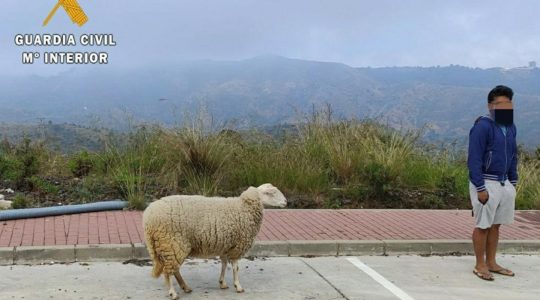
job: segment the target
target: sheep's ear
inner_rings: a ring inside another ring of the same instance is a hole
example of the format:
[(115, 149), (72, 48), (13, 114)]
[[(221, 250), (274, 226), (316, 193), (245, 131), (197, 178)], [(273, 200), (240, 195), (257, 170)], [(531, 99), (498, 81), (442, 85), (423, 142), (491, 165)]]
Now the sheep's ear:
[(253, 187), (250, 187), (240, 195), (241, 198), (254, 200), (258, 200), (259, 198), (259, 191), (257, 188)]
[(263, 183), (265, 184), (261, 184), (258, 188), (270, 188), (275, 187), (270, 183)]

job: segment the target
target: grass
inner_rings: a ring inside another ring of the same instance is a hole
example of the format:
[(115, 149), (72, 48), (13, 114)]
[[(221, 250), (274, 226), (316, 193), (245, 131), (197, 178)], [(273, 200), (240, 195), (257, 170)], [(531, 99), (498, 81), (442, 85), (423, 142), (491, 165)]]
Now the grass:
[[(133, 209), (143, 209), (152, 199), (171, 194), (236, 195), (247, 187), (269, 182), (280, 188), (291, 201), (291, 207), (362, 208), (468, 208), (470, 204), (468, 189), (468, 171), (466, 165), (466, 153), (455, 149), (450, 145), (432, 145), (421, 142), (422, 130), (395, 130), (375, 120), (334, 120), (328, 111), (316, 112), (294, 127), (287, 127), (273, 134), (255, 129), (238, 131), (213, 124), (211, 119), (197, 116), (181, 125), (171, 128), (145, 124), (135, 126), (126, 134), (107, 135), (102, 138), (103, 149), (95, 152), (83, 151), (63, 154), (47, 148), (42, 141), (23, 140), (15, 145), (5, 140), (0, 144), (0, 185), (26, 193), (17, 196), (20, 206), (44, 205), (42, 198), (60, 198), (68, 202), (88, 202), (111, 198), (127, 199)], [(522, 209), (540, 209), (540, 153), (531, 153), (521, 150), (520, 154), (517, 208)]]
[(517, 187), (516, 206), (519, 209), (540, 209), (540, 161), (538, 158), (534, 159), (526, 155), (522, 155), (519, 157), (518, 168), (518, 174), (519, 178)]
[(229, 168), (229, 161), (235, 149), (234, 145), (230, 145), (227, 136), (219, 134), (214, 132), (210, 133), (205, 132), (203, 127), (189, 126), (187, 127), (164, 131), (161, 138), (162, 143), (161, 154), (167, 162), (162, 169), (161, 175), (163, 179), (161, 182), (173, 189), (182, 188), (185, 192), (193, 194), (212, 195), (216, 195), (218, 190), (226, 176), (226, 172)]
[(101, 163), (104, 167), (103, 176), (109, 176), (119, 192), (120, 196), (128, 201), (131, 208), (141, 210), (145, 208), (148, 201), (151, 197), (148, 187), (153, 181), (163, 166), (164, 161), (161, 158), (159, 151), (159, 138), (161, 135), (159, 128), (150, 128), (143, 126), (128, 136), (126, 143), (116, 140), (110, 139), (105, 142), (105, 148), (104, 152), (101, 156)]

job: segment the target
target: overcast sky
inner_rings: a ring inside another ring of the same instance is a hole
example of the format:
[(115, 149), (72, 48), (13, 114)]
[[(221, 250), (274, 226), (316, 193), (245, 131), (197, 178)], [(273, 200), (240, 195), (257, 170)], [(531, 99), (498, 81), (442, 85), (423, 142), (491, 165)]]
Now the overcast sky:
[[(77, 37), (83, 33), (113, 33), (118, 46), (112, 48), (102, 47), (98, 50), (110, 52), (110, 65), (105, 68), (126, 68), (155, 63), (196, 59), (237, 60), (265, 54), (272, 54), (309, 60), (341, 62), (353, 66), (428, 66), (456, 64), (475, 67), (512, 67), (525, 65), (532, 60), (540, 61), (540, 1), (533, 0), (525, 1), (440, 1), (436, 0), (414, 1), (382, 0), (372, 1), (350, 0), (200, 0), (194, 1), (172, 0), (155, 1), (132, 0), (78, 0), (90, 19), (82, 29), (73, 24), (61, 8), (46, 28), (40, 25), (58, 0), (2, 0), (0, 11), (0, 74), (50, 74), (74, 67), (59, 66), (21, 65), (21, 52), (26, 51), (49, 51), (54, 49), (14, 46), (15, 34), (60, 33), (74, 33)], [(74, 51), (91, 50), (87, 48), (69, 48)]]

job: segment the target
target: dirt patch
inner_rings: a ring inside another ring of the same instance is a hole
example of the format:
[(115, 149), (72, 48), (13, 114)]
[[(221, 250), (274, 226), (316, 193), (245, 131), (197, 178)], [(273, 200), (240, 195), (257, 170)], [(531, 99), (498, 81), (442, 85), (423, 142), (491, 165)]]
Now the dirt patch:
[(153, 265), (151, 260), (149, 259), (129, 259), (131, 260), (124, 261), (123, 264), (133, 264), (141, 267), (146, 266), (151, 266)]

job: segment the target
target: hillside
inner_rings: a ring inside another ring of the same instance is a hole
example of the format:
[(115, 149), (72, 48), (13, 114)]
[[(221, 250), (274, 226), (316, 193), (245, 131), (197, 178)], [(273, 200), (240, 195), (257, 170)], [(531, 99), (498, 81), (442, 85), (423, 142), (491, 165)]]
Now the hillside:
[(79, 125), (66, 123), (62, 124), (55, 124), (51, 123), (38, 125), (16, 124), (9, 125), (4, 123), (0, 123), (0, 139), (6, 139), (12, 143), (19, 143), (25, 136), (33, 141), (45, 141), (48, 148), (62, 153), (73, 153), (84, 149), (96, 151), (102, 149), (104, 138), (113, 132), (103, 128), (92, 128)]
[(428, 124), (430, 129), (426, 131), (425, 137), (430, 140), (456, 140), (459, 145), (463, 146), (472, 122), (478, 115), (487, 113), (486, 94), (496, 84), (507, 84), (516, 90), (515, 103), (519, 142), (531, 147), (540, 145), (540, 74), (540, 69), (482, 69), (457, 66), (423, 68), (407, 67), (385, 68), (355, 68), (342, 64), (297, 60), (274, 56), (264, 56), (241, 61), (194, 61), (129, 70), (115, 70), (71, 71), (52, 77), (39, 77), (35, 76), (0, 78), (0, 101), (3, 111), (0, 122), (20, 124), (36, 123), (40, 120), (89, 126), (123, 128), (130, 119), (167, 124), (180, 123), (185, 111), (193, 111), (202, 106), (206, 107), (216, 122), (231, 121), (238, 127), (265, 126), (300, 121), (302, 112), (309, 113), (312, 109), (330, 103), (335, 117), (376, 118), (393, 126), (418, 127)]

